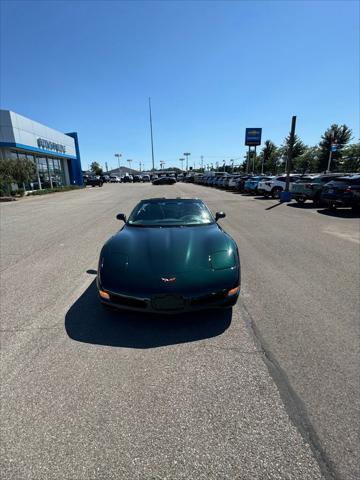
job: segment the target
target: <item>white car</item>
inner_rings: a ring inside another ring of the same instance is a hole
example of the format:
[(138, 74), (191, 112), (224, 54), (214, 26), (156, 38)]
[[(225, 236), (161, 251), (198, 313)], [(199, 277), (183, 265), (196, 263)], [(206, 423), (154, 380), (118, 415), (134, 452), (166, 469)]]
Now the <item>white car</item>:
[(121, 181), (119, 177), (115, 175), (110, 175), (110, 183), (120, 183), (120, 181)]
[(236, 188), (238, 179), (241, 178), (241, 175), (234, 175), (229, 179), (228, 188), (230, 189), (234, 189)]
[[(261, 190), (263, 195), (266, 197), (270, 196), (273, 198), (279, 198), (280, 192), (285, 190), (286, 184), (286, 174), (278, 176), (274, 176), (272, 179), (263, 181), (264, 182), (259, 182), (258, 191)], [(300, 175), (294, 174), (290, 174), (289, 192), (290, 190), (291, 192), (292, 184), (302, 176)]]
[(271, 187), (271, 181), (272, 181), (278, 177), (275, 176), (270, 176), (265, 179), (260, 180), (258, 184), (257, 189), (259, 195), (269, 196), (270, 195)]

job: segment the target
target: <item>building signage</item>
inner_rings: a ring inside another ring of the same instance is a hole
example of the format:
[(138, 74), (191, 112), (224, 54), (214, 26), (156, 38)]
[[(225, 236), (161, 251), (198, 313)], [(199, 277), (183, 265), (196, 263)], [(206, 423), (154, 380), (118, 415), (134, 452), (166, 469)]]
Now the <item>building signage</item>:
[(40, 138), (37, 139), (37, 144), (39, 148), (41, 148), (49, 150), (53, 150), (57, 152), (65, 153), (66, 149), (64, 145), (59, 144)]
[(246, 128), (245, 145), (248, 146), (256, 146), (261, 145), (261, 140), (262, 128)]

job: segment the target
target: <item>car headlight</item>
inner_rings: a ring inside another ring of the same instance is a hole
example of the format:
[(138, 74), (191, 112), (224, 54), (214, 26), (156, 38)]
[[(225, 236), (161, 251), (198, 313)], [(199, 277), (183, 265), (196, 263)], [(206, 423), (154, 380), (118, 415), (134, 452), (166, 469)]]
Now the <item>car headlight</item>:
[(211, 267), (215, 270), (219, 270), (231, 268), (236, 266), (236, 259), (235, 254), (233, 249), (229, 248), (228, 250), (223, 250), (214, 252), (209, 255), (209, 260)]

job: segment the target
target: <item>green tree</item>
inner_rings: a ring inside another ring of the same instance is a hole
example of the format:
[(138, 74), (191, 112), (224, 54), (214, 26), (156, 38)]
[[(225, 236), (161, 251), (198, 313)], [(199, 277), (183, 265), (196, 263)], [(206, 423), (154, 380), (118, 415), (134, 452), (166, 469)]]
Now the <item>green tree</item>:
[(0, 160), (0, 194), (1, 196), (10, 195), (11, 189), (11, 183), (14, 183), (14, 179), (12, 175), (12, 160), (4, 158)]
[(319, 144), (320, 150), (319, 166), (321, 171), (325, 171), (328, 166), (328, 161), (332, 143), (336, 144), (336, 150), (332, 154), (330, 170), (336, 170), (340, 168), (343, 148), (348, 144), (352, 136), (352, 132), (350, 128), (345, 125), (332, 124), (324, 133)]
[(313, 146), (315, 147), (310, 147), (305, 150), (302, 154), (298, 156), (294, 159), (293, 164), (294, 169), (298, 172), (304, 173), (319, 172), (319, 164), (320, 152), (318, 146)]
[(280, 156), (278, 147), (270, 140), (266, 140), (263, 148), (260, 153), (260, 172), (261, 170), (261, 165), (263, 161), (263, 171), (266, 172), (276, 173)]
[[(295, 133), (294, 140), (294, 141), (292, 153), (292, 161), (294, 161), (297, 157), (301, 155), (306, 151), (307, 147), (299, 137)], [(286, 157), (288, 157), (290, 145), (290, 133), (285, 139), (280, 149), (282, 155)]]
[(96, 175), (102, 175), (103, 171), (99, 163), (94, 161), (95, 162), (92, 162), (90, 166), (91, 172), (95, 174)]
[(342, 171), (347, 172), (360, 172), (360, 143), (355, 143), (357, 144), (352, 144), (347, 146), (343, 148), (342, 153), (342, 158), (340, 162), (340, 167)]
[(9, 194), (11, 191), (11, 184), (16, 183), (20, 186), (24, 187), (24, 184), (32, 180), (36, 172), (36, 167), (33, 161), (26, 159), (22, 159), (14, 160), (5, 158), (5, 159), (0, 160), (0, 186), (3, 193)]
[(28, 159), (24, 159), (13, 160), (12, 171), (12, 176), (17, 184), (25, 187), (24, 184), (30, 182), (34, 177), (36, 173), (36, 167), (34, 162)]

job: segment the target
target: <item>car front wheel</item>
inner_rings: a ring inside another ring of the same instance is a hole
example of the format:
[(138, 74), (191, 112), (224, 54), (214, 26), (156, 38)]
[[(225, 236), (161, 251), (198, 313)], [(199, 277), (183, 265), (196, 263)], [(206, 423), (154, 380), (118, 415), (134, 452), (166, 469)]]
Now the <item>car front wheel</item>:
[(278, 199), (280, 196), (280, 192), (283, 190), (280, 188), (274, 188), (271, 193), (272, 198), (274, 199)]

